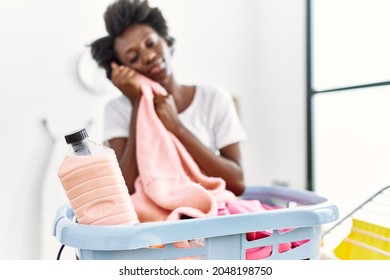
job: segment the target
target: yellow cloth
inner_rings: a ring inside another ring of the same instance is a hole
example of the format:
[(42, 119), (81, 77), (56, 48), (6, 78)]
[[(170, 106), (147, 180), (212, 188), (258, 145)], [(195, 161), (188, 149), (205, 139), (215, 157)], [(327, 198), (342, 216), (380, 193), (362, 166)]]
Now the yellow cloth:
[(350, 233), (334, 250), (335, 256), (340, 259), (345, 260), (390, 260), (390, 228), (370, 223), (356, 219), (352, 219), (352, 228)]

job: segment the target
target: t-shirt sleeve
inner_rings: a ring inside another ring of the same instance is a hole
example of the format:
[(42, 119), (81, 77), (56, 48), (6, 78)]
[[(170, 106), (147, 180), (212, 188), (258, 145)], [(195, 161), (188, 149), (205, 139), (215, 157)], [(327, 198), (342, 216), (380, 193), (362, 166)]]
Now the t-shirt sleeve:
[(240, 142), (246, 139), (246, 134), (243, 126), (239, 117), (235, 103), (234, 103), (232, 95), (223, 88), (217, 88), (216, 97), (213, 103), (214, 108), (213, 111), (216, 112), (215, 117), (214, 133), (215, 135), (216, 147), (219, 149), (231, 144)]
[(103, 139), (106, 144), (108, 140), (115, 138), (129, 137), (129, 126), (131, 111), (131, 106), (127, 101), (120, 98), (110, 100), (105, 106), (104, 111)]

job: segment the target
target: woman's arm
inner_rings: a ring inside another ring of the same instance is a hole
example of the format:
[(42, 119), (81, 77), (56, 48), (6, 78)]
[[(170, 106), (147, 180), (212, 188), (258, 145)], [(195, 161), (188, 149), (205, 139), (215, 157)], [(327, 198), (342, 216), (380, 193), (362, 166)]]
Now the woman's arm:
[(231, 191), (238, 196), (242, 194), (245, 188), (243, 172), (241, 164), (241, 153), (239, 143), (230, 144), (220, 150), (220, 156), (217, 155), (205, 146), (187, 129), (183, 125), (178, 130), (174, 132), (175, 135), (187, 149), (199, 166), (200, 168), (206, 175), (214, 177), (220, 177), (225, 180), (227, 189)]
[(209, 176), (216, 177), (220, 177), (225, 180), (227, 189), (231, 191), (238, 196), (242, 194), (245, 188), (243, 170), (241, 164), (241, 155), (239, 143), (230, 144), (220, 149), (220, 155), (217, 155), (207, 147), (190, 131), (181, 123), (177, 116), (177, 109), (171, 95), (167, 96), (168, 97), (155, 96), (154, 101), (156, 112), (165, 127), (175, 135), (182, 144), (183, 144), (204, 173)]

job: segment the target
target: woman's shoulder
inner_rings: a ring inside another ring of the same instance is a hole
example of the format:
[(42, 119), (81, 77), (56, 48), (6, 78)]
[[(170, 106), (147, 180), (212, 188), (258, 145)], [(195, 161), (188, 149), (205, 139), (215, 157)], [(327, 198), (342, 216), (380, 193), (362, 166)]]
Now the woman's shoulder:
[(230, 99), (231, 95), (229, 91), (225, 88), (217, 84), (214, 84), (210, 83), (208, 84), (201, 84), (197, 85), (198, 93), (200, 95), (201, 95), (203, 100), (214, 100), (214, 101)]
[(127, 120), (131, 114), (132, 108), (131, 103), (127, 97), (123, 95), (119, 95), (121, 96), (114, 97), (107, 101), (104, 108), (104, 114), (106, 119), (112, 119), (110, 118), (116, 119), (120, 118), (121, 119)]
[(125, 109), (129, 109), (131, 108), (131, 104), (129, 100), (126, 96), (122, 95), (119, 95), (119, 96), (112, 98), (108, 100), (105, 106), (106, 110), (114, 109), (116, 110)]

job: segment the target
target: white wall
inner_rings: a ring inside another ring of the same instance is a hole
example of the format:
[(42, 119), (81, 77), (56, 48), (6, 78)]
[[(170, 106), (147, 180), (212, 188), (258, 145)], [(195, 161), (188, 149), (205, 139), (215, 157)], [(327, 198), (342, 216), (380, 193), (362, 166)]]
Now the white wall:
[[(102, 14), (109, 1), (75, 0), (64, 1), (42, 0), (1, 0), (0, 5), (0, 32), (1, 36), (0, 53), (0, 91), (2, 98), (0, 116), (2, 158), (0, 172), (0, 212), (2, 224), (0, 234), (0, 259), (55, 259), (59, 245), (50, 233), (56, 209), (66, 201), (62, 188), (56, 175), (56, 171), (67, 149), (63, 136), (66, 132), (86, 125), (92, 120), (88, 128), (91, 140), (100, 141), (102, 126), (102, 111), (105, 101), (119, 93), (110, 87), (102, 94), (92, 94), (81, 85), (76, 74), (78, 59), (86, 44), (105, 34)], [(192, 83), (199, 81), (211, 82), (223, 85), (240, 99), (241, 116), (249, 137), (243, 146), (247, 185), (259, 184), (268, 185), (275, 180), (288, 181), (292, 187), (304, 188), (305, 176), (305, 133), (304, 71), (305, 43), (304, 0), (278, 0), (274, 1), (258, 0), (180, 0), (156, 0), (152, 2), (162, 8), (177, 40), (175, 59), (176, 75), (184, 83)], [(50, 135), (44, 128), (41, 122), (47, 119)]]

